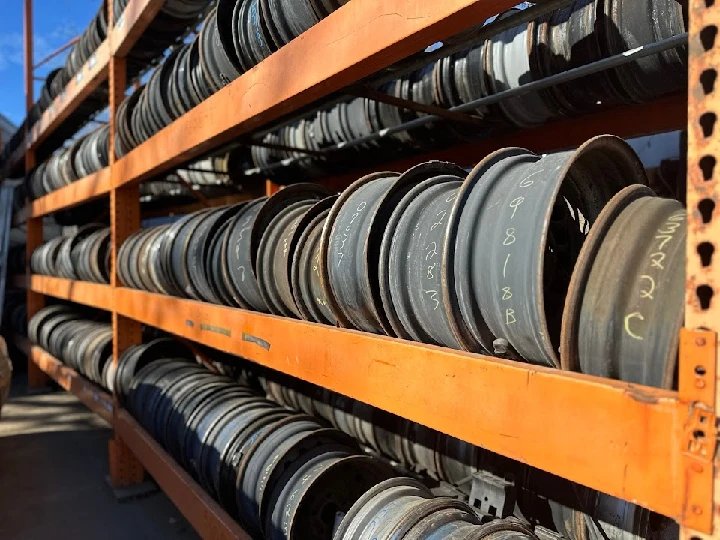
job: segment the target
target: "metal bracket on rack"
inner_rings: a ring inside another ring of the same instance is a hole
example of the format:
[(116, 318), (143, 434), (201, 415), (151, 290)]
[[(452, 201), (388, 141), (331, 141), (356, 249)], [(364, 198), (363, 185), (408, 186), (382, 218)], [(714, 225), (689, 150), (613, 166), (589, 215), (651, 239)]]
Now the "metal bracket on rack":
[(689, 456), (712, 463), (717, 447), (718, 430), (716, 425), (717, 419), (712, 411), (702, 404), (695, 403), (691, 405), (689, 418), (685, 428), (683, 447), (683, 452)]
[(699, 531), (709, 531), (712, 523), (713, 480), (714, 462), (718, 444), (718, 420), (714, 411), (716, 384), (716, 357), (717, 337), (716, 332), (682, 329), (680, 339), (679, 388), (680, 400), (688, 405), (688, 414), (682, 426), (682, 434), (680, 438), (680, 474), (684, 481), (683, 498), (683, 515), (680, 521), (684, 526)]
[(514, 483), (494, 475), (485, 471), (478, 471), (472, 474), (472, 487), (468, 503), (482, 513), (494, 516), (498, 518), (504, 518), (512, 515), (516, 504), (516, 492)]

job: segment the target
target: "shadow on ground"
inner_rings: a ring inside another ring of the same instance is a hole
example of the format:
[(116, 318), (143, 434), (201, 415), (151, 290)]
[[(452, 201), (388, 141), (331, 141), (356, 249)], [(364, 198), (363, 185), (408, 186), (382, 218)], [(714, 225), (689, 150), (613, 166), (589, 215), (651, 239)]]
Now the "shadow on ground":
[(166, 496), (161, 492), (123, 502), (116, 501), (106, 481), (108, 471), (107, 442), (112, 432), (107, 423), (84, 407), (73, 395), (61, 391), (25, 396), (20, 390), (25, 382), (15, 380), (11, 400), (3, 407), (0, 422), (0, 538), (4, 540), (49, 540), (62, 539), (91, 540), (197, 539), (197, 535)]

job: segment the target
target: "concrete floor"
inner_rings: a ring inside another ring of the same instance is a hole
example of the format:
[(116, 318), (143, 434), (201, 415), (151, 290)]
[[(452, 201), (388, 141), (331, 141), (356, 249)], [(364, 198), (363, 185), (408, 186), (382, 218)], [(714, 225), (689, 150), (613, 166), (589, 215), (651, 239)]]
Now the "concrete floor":
[(61, 390), (38, 395), (25, 395), (15, 390), (24, 387), (24, 381), (15, 380), (13, 396), (3, 408), (0, 420), (0, 540), (38, 540), (75, 539), (131, 540), (197, 539), (197, 535), (168, 498), (160, 491), (144, 497), (118, 503), (106, 481), (108, 472), (107, 455), (107, 441), (111, 434), (108, 424), (90, 411), (72, 395)]

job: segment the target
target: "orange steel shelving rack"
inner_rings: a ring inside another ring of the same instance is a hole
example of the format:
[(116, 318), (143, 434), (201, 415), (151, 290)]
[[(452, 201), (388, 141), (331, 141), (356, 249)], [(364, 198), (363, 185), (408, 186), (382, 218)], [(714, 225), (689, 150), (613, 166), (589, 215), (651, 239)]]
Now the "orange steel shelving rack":
[[(686, 324), (681, 334), (678, 392), (666, 391), (471, 354), (443, 348), (122, 288), (115, 272), (115, 257), (122, 242), (140, 226), (138, 183), (334, 93), (424, 48), (513, 6), (515, 0), (353, 0), (119, 160), (112, 154), (108, 168), (37, 200), (26, 209), (28, 257), (42, 241), (42, 216), (96, 197), (109, 196), (112, 233), (112, 284), (96, 285), (28, 274), (28, 317), (43, 306), (45, 294), (112, 311), (115, 362), (125, 348), (140, 342), (140, 324), (144, 323), (245, 358), (336, 391), (587, 486), (639, 504), (676, 519), (686, 540), (720, 538), (720, 478), (716, 459), (718, 410), (718, 331), (720, 327), (720, 195), (718, 166), (720, 143), (712, 128), (720, 107), (720, 94), (707, 82), (720, 64), (720, 50), (714, 40), (720, 20), (720, 5), (706, 0), (689, 0), (689, 81), (687, 94), (574, 119), (556, 121), (542, 127), (398, 161), (391, 167), (398, 170), (432, 157), (469, 165), (496, 148), (513, 145), (540, 152), (580, 144), (592, 136), (607, 132), (627, 137), (688, 127), (688, 214)], [(76, 382), (62, 386), (83, 396), (92, 407), (110, 411), (115, 434), (110, 446), (111, 479), (117, 487), (140, 481), (145, 467), (204, 537), (247, 538), (244, 532), (203, 492), (111, 397), (96, 394)], [(28, 135), (15, 160), (24, 157), (27, 170), (34, 165), (34, 149), (93, 88), (109, 79), (111, 131), (110, 149), (114, 147), (114, 113), (126, 90), (124, 56), (162, 6), (163, 0), (130, 0), (122, 18), (82, 72)], [(73, 379), (42, 351), (32, 347), (29, 355), (30, 385), (44, 385), (47, 377)], [(363, 172), (327, 180), (327, 184), (341, 189)], [(26, 47), (31, 50), (31, 0), (26, 0)], [(32, 70), (27, 67), (28, 106), (32, 104)], [(463, 396), (483, 396), (483, 408)], [(716, 257), (700, 257), (711, 247)]]

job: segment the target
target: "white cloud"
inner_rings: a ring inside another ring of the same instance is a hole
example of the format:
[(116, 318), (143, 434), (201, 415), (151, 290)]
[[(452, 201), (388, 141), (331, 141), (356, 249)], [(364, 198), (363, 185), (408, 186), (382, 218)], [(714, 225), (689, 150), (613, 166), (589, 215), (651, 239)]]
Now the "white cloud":
[(11, 64), (23, 65), (23, 37), (21, 33), (13, 33), (0, 35), (0, 70), (4, 70)]
[[(33, 39), (33, 53), (35, 64), (79, 34), (75, 24), (71, 22), (63, 22), (46, 36), (36, 34)], [(0, 35), (0, 72), (12, 65), (23, 66), (24, 62), (24, 45), (23, 34), (18, 31)], [(44, 66), (44, 71), (48, 71), (53, 68), (63, 66), (66, 51)]]
[(57, 40), (61, 42), (58, 46), (60, 46), (77, 36), (82, 32), (73, 21), (63, 21), (50, 33), (50, 37), (53, 41)]

